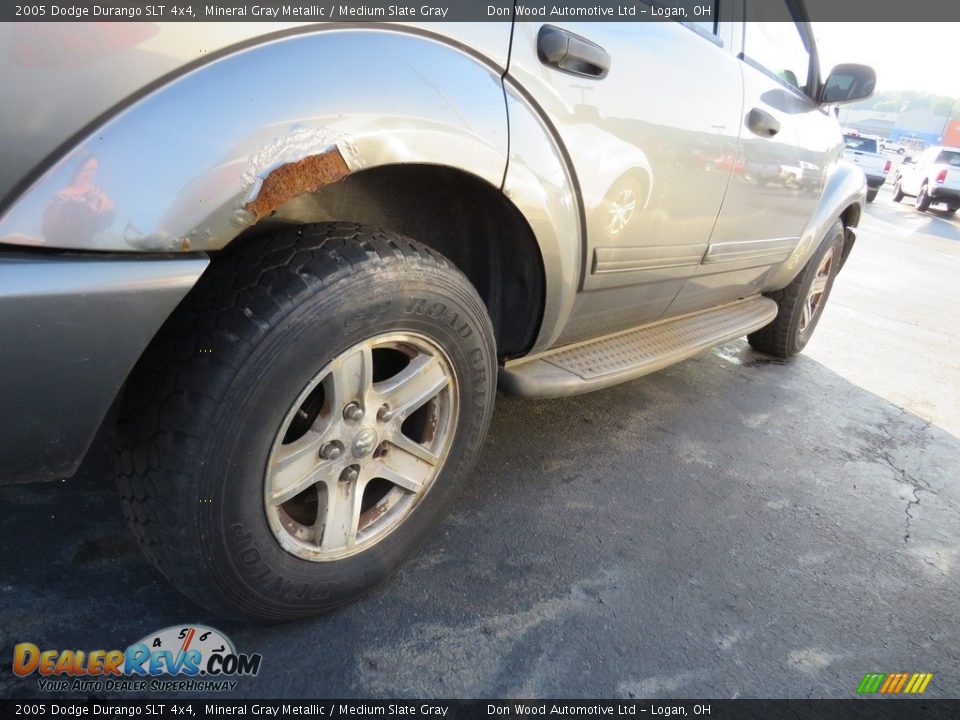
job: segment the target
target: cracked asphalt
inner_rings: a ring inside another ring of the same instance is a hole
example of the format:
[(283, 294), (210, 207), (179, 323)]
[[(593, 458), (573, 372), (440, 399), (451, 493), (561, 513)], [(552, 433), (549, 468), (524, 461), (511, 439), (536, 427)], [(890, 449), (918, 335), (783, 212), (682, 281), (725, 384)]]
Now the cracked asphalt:
[(119, 648), (169, 624), (201, 622), (228, 632), (241, 651), (263, 653), (262, 673), (238, 686), (240, 696), (301, 697), (459, 696), (762, 697), (851, 697), (865, 672), (933, 672), (928, 697), (960, 697), (960, 489), (960, 282), (960, 222), (893, 204), (886, 188), (861, 223), (858, 242), (808, 351), (790, 363), (773, 362), (736, 341), (677, 366), (620, 387), (573, 399), (533, 403), (501, 396), (488, 443), (469, 489), (437, 534), (401, 572), (365, 600), (322, 618), (274, 627), (241, 625), (214, 617), (187, 602), (140, 557), (121, 520), (106, 453), (94, 453), (76, 478), (63, 483), (0, 489), (0, 695), (35, 695), (35, 681), (14, 681), (10, 667), (13, 643), (29, 641), (51, 648)]

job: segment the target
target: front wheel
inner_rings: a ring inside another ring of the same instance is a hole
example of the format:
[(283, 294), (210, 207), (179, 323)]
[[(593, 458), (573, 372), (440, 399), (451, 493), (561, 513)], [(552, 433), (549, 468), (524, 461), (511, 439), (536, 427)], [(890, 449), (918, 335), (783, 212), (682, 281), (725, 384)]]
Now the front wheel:
[(488, 314), (471, 283), (442, 256), (404, 237), (347, 224), (323, 224), (284, 231), (264, 244), (230, 251), (216, 260), (146, 353), (125, 396), (120, 419), (119, 490), (128, 521), (144, 549), (173, 584), (198, 603), (226, 614), (276, 620), (301, 616), (341, 605), (363, 594), (391, 574), (437, 524), (467, 478), (484, 439), (493, 406), (496, 372), (494, 342)]
[(831, 228), (821, 245), (794, 280), (785, 289), (768, 295), (778, 303), (778, 314), (772, 323), (748, 336), (749, 343), (756, 350), (776, 357), (787, 358), (794, 356), (805, 347), (819, 322), (839, 269), (843, 247), (844, 227), (838, 220)]

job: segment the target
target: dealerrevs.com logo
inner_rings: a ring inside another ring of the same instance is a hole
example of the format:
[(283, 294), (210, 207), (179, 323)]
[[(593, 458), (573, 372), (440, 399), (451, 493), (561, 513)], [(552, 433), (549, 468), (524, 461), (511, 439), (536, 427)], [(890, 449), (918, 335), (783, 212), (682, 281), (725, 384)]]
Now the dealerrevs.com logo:
[(229, 638), (212, 627), (194, 626), (173, 626), (147, 636), (123, 650), (69, 650), (43, 649), (32, 643), (19, 643), (14, 647), (13, 672), (20, 677), (38, 674), (38, 688), (42, 691), (186, 691), (233, 691), (238, 683), (237, 677), (258, 675), (262, 659), (262, 655), (238, 653)]

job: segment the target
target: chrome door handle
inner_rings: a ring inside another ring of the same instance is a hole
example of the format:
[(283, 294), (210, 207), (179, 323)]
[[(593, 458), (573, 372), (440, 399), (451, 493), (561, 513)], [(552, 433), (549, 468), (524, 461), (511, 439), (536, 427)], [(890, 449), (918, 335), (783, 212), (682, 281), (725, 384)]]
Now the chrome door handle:
[(544, 24), (539, 30), (537, 43), (538, 57), (543, 64), (571, 74), (600, 79), (608, 74), (611, 61), (610, 55), (603, 48), (588, 40), (565, 30)]

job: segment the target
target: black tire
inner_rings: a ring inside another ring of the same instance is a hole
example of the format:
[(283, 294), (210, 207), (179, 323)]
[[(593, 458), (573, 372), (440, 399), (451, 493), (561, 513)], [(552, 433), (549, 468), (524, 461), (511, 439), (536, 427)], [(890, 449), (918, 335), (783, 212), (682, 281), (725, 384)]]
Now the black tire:
[(915, 199), (915, 206), (918, 211), (924, 212), (928, 210), (931, 204), (931, 199), (927, 192), (927, 185), (925, 182), (921, 187), (918, 194)]
[[(795, 279), (784, 289), (767, 295), (778, 303), (778, 314), (772, 323), (748, 336), (749, 343), (757, 351), (780, 358), (789, 358), (803, 350), (815, 330), (827, 302), (839, 269), (843, 248), (844, 229), (842, 223), (838, 221), (831, 227), (822, 243)], [(833, 256), (826, 288), (811, 320), (801, 332), (800, 328), (804, 306), (810, 289), (819, 268), (826, 255), (832, 251)]]
[(868, 188), (866, 195), (866, 203), (872, 203), (878, 195), (879, 189), (877, 188)]
[[(486, 434), (495, 398), (496, 354), (490, 321), (480, 298), (465, 276), (437, 252), (404, 237), (351, 224), (338, 223), (307, 226), (284, 231), (263, 243), (228, 250), (214, 262), (156, 338), (135, 371), (123, 399), (119, 427), (118, 485), (124, 512), (144, 551), (175, 586), (196, 602), (224, 615), (279, 620), (312, 614), (347, 603), (377, 585), (397, 569), (442, 518), (472, 468)], [(388, 332), (419, 333), (445, 351), (456, 377), (457, 419), (446, 459), (429, 490), (385, 541), (336, 561), (312, 562), (285, 551), (269, 526), (264, 506), (264, 472), (279, 428), (299, 393), (332, 358), (366, 339)]]
[(896, 152), (897, 152), (898, 155), (902, 155), (905, 153), (905, 149), (901, 147), (902, 148), (898, 148)]
[(892, 198), (894, 202), (901, 202), (905, 195), (902, 189), (901, 184), (901, 179), (898, 175), (894, 183), (893, 193)]

